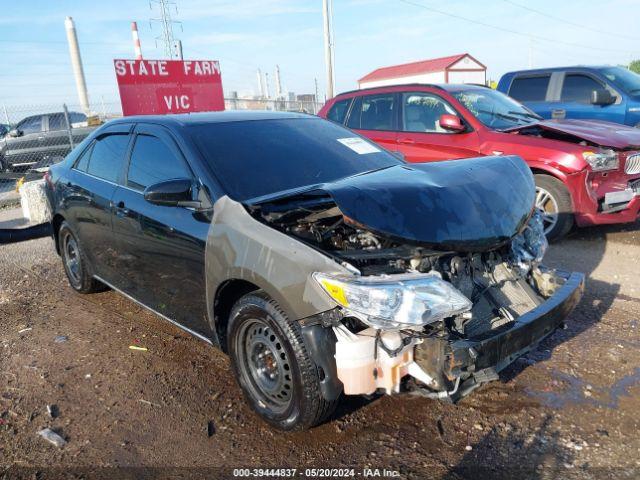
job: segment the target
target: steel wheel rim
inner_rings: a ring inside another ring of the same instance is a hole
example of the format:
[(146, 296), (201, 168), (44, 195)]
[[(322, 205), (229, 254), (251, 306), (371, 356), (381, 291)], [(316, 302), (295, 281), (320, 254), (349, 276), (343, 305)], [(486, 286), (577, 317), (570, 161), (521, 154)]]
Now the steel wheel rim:
[(80, 258), (78, 245), (75, 239), (71, 234), (67, 233), (64, 238), (63, 244), (63, 248), (65, 260), (65, 266), (67, 271), (74, 284), (80, 284)]
[(265, 322), (259, 319), (250, 319), (241, 327), (236, 344), (240, 367), (240, 373), (244, 378), (252, 394), (260, 403), (262, 407), (266, 406), (278, 413), (284, 412), (289, 406), (292, 400), (293, 386), (291, 364), (282, 340), (276, 332)]
[(543, 188), (536, 186), (536, 199), (535, 206), (542, 216), (544, 230), (545, 234), (549, 234), (556, 225), (558, 221), (559, 209), (556, 199), (552, 196), (550, 192)]

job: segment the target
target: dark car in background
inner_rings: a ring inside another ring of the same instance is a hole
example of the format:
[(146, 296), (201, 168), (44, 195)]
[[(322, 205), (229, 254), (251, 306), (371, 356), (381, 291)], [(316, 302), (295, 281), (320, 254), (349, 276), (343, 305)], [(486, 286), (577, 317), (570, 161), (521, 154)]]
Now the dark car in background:
[(547, 245), (540, 216), (534, 208), (535, 188), (532, 174), (521, 158), (496, 156), (452, 162), (410, 165), (340, 125), (310, 115), (263, 112), (222, 112), (210, 114), (132, 117), (112, 121), (96, 131), (45, 176), (50, 201), (55, 244), (71, 286), (80, 293), (91, 293), (108, 285), (199, 338), (228, 352), (235, 375), (253, 409), (272, 425), (287, 430), (311, 427), (331, 414), (342, 394), (396, 393), (408, 388), (429, 398), (457, 400), (484, 383), (499, 378), (497, 373), (554, 331), (580, 299), (584, 276), (547, 269), (540, 264)]
[(640, 127), (640, 75), (620, 66), (573, 66), (508, 72), (500, 79), (497, 89), (522, 103), (545, 119), (594, 119), (623, 124), (634, 127)]
[(0, 136), (0, 172), (8, 170), (24, 170), (31, 168), (49, 165), (61, 161), (71, 150), (73, 146), (79, 143), (97, 127), (87, 125), (87, 118), (85, 114), (77, 112), (69, 112), (69, 128), (63, 111), (56, 113), (40, 114), (27, 117), (20, 121), (8, 131), (4, 137)]

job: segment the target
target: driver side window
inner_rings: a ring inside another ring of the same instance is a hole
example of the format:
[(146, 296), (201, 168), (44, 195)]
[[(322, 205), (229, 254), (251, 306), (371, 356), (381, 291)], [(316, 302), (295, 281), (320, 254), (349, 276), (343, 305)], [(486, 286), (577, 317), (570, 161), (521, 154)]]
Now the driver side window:
[(454, 132), (444, 129), (440, 126), (439, 121), (440, 116), (444, 114), (456, 115), (456, 111), (446, 102), (441, 98), (436, 95), (428, 93), (405, 93), (403, 96), (403, 131), (408, 132), (433, 133), (438, 133), (449, 134)]
[(19, 124), (18, 123), (17, 129), (22, 132), (23, 136), (24, 135), (42, 132), (42, 116), (37, 116), (31, 117), (24, 120)]
[(132, 151), (127, 178), (127, 186), (136, 190), (143, 190), (149, 186), (166, 180), (192, 178), (192, 175), (182, 159), (178, 158), (168, 146), (159, 138), (151, 135), (143, 134), (138, 134)]

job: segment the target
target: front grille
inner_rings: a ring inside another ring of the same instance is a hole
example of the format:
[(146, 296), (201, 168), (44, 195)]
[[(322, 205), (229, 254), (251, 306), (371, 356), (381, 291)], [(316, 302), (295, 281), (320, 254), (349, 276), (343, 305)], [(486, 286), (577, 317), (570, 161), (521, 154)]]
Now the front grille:
[(640, 173), (640, 154), (636, 154), (628, 156), (626, 161), (625, 168), (625, 174), (636, 174)]

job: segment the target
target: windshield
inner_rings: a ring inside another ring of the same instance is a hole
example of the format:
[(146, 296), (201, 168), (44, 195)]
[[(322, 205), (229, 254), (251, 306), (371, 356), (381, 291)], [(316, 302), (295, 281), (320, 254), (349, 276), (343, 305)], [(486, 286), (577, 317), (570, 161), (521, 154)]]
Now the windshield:
[(332, 181), (362, 173), (405, 163), (371, 142), (336, 124), (316, 117), (305, 118), (214, 123), (194, 125), (187, 127), (194, 141), (228, 195), (239, 202), (283, 191)]
[(541, 118), (521, 104), (509, 97), (499, 92), (488, 88), (484, 89), (475, 88), (473, 89), (452, 92), (452, 95), (461, 103), (482, 123), (486, 126), (496, 130), (501, 130), (533, 123), (541, 119)]
[(621, 67), (612, 67), (600, 69), (600, 72), (614, 85), (631, 95), (637, 96), (640, 95), (640, 75)]

